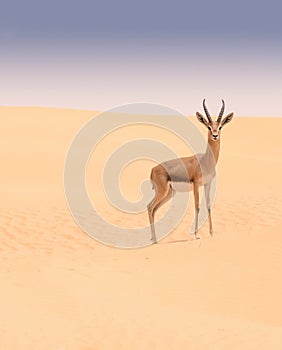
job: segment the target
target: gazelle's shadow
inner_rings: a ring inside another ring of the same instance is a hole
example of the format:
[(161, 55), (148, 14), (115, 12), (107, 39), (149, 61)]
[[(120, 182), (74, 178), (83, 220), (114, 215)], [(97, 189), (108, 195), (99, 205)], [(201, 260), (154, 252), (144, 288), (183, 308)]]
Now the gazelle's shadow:
[(164, 242), (162, 243), (168, 244), (175, 243), (188, 242), (191, 240), (185, 239), (181, 239), (183, 240), (178, 240), (166, 242)]

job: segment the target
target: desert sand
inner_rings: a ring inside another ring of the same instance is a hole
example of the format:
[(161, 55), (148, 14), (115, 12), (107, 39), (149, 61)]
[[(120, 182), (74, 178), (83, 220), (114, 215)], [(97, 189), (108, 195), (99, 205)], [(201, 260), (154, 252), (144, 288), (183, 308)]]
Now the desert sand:
[[(236, 117), (223, 131), (218, 169), (218, 187), (213, 213), (215, 237), (209, 238), (207, 222), (200, 230), (201, 239), (195, 242), (188, 233), (193, 217), (192, 201), (184, 219), (172, 233), (156, 245), (138, 249), (119, 249), (105, 246), (91, 238), (76, 225), (68, 210), (64, 196), (63, 179), (64, 162), (69, 145), (79, 128), (93, 116), (96, 112), (32, 107), (1, 107), (0, 150), (1, 168), (0, 239), (0, 296), (0, 349), (48, 350), (145, 349), (241, 349), (282, 349), (282, 236), (281, 232), (282, 200), (281, 184), (282, 158), (281, 118)], [(104, 164), (105, 153), (109, 154), (124, 138), (118, 132), (95, 153), (95, 163), (91, 158), (87, 175), (90, 196), (112, 222), (125, 226), (147, 224), (146, 212), (131, 221), (124, 213), (111, 209), (103, 197), (103, 192), (94, 191), (100, 186), (97, 172)], [(139, 196), (139, 182), (150, 173), (152, 162), (144, 161), (125, 169), (125, 178), (121, 180), (121, 186), (128, 198), (135, 199)], [(133, 139), (142, 133), (164, 141), (174, 147), (178, 153), (185, 155), (186, 150), (179, 140), (160, 131), (134, 127), (126, 134)], [(195, 123), (205, 133), (204, 129), (199, 125), (194, 117)]]

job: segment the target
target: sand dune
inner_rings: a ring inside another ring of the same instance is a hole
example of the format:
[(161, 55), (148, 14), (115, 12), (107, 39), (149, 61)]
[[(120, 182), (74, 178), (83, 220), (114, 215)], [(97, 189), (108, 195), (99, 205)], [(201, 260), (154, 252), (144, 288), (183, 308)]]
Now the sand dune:
[[(135, 250), (126, 250), (107, 247), (93, 240), (76, 226), (66, 206), (63, 187), (63, 172), (65, 156), (73, 136), (82, 125), (93, 116), (95, 112), (54, 109), (1, 107), (0, 152), (1, 163), (0, 244), (0, 276), (1, 280), (0, 317), (0, 349), (69, 349), (73, 350), (118, 349), (280, 349), (282, 341), (282, 279), (282, 241), (281, 230), (282, 202), (281, 181), (282, 159), (281, 118), (235, 118), (222, 134), (222, 146), (218, 168), (218, 188), (213, 213), (216, 237), (210, 239), (207, 224), (201, 228), (201, 240), (195, 242), (188, 233), (193, 217), (192, 202), (184, 219), (174, 231), (157, 245)], [(112, 209), (104, 199), (102, 190), (97, 192), (97, 164), (102, 168), (105, 154), (121, 142), (125, 133), (133, 139), (139, 135), (159, 137), (181, 154), (187, 151), (182, 143), (173, 136), (144, 127), (111, 135), (110, 140), (90, 159), (87, 179), (91, 198), (109, 220), (123, 226), (143, 225), (148, 220), (145, 212), (128, 222), (128, 215)], [(126, 195), (133, 199), (140, 197), (138, 183), (150, 172), (151, 162), (143, 161), (125, 170), (126, 179), (122, 179), (121, 185)], [(139, 168), (139, 177), (134, 175)]]

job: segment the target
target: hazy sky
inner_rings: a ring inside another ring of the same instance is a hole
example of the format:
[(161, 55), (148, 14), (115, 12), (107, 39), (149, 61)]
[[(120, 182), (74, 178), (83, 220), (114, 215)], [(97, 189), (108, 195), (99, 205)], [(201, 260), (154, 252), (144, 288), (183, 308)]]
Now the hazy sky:
[(136, 102), (153, 102), (163, 104), (187, 114), (191, 114), (200, 109), (202, 99), (206, 97), (212, 113), (218, 113), (221, 98), (226, 99), (227, 109), (241, 115), (282, 116), (281, 100), (282, 92), (282, 23), (281, 19), (282, 5), (279, 1), (260, 2), (256, 1), (174, 1), (169, 3), (162, 1), (67, 1), (11, 1), (2, 3), (0, 17), (0, 75), (0, 105), (32, 105), (101, 110), (122, 104)]

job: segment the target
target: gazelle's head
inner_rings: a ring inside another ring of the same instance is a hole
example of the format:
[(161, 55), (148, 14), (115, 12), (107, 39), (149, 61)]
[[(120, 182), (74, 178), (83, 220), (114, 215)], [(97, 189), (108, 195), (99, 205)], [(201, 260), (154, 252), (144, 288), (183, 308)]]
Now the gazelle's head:
[(216, 121), (213, 121), (211, 117), (205, 104), (205, 98), (203, 101), (203, 106), (207, 119), (201, 114), (198, 112), (196, 112), (196, 115), (199, 121), (205, 125), (208, 128), (209, 132), (209, 140), (215, 141), (219, 141), (220, 139), (221, 130), (224, 125), (228, 123), (232, 120), (234, 114), (232, 113), (229, 114), (222, 120), (223, 115), (225, 106), (224, 100), (222, 100), (222, 107), (220, 111), (219, 115)]

